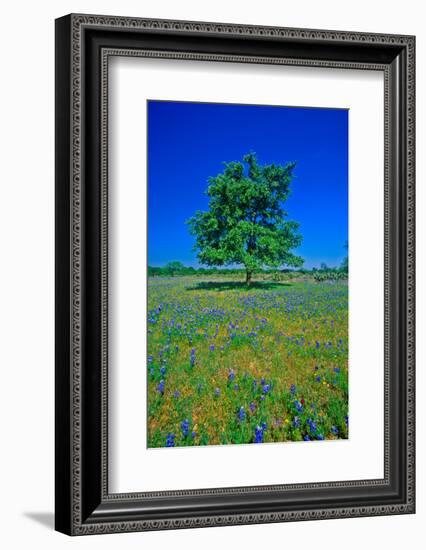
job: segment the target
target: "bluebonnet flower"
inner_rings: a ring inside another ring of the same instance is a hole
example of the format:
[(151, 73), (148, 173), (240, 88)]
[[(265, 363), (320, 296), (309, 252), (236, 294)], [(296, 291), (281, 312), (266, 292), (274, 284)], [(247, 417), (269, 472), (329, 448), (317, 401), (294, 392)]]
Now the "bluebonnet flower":
[(346, 415), (345, 418), (345, 422), (347, 427), (348, 427), (349, 419), (348, 415)]
[(193, 440), (196, 436), (198, 434), (194, 431), (192, 431), (191, 436)]
[(240, 421), (244, 421), (246, 418), (246, 413), (244, 407), (240, 407), (238, 414), (238, 418)]
[(186, 419), (181, 422), (181, 426), (183, 437), (187, 437), (189, 433), (189, 424), (190, 424), (188, 419)]
[(228, 376), (228, 379), (231, 383), (235, 378), (235, 373), (233, 369), (230, 369)]
[(267, 424), (263, 423), (259, 426), (258, 424), (255, 428), (255, 432), (254, 443), (263, 443), (264, 432), (266, 429), (266, 425)]
[(310, 441), (311, 440), (309, 436), (307, 435), (306, 435), (303, 437), (304, 441)]
[(316, 341), (316, 349), (319, 349), (320, 347), (320, 342), (318, 341)]
[(253, 413), (255, 409), (256, 406), (254, 402), (251, 402), (249, 406), (251, 412)]
[(260, 400), (263, 401), (265, 400), (265, 395), (261, 395)]
[(219, 388), (215, 388), (215, 396), (219, 396), (220, 394), (220, 390)]
[(193, 367), (195, 363), (195, 348), (192, 348), (190, 354), (190, 366)]
[(320, 377), (319, 375), (315, 377), (315, 379), (317, 382), (321, 382), (321, 375)]
[(152, 366), (150, 370), (150, 375), (153, 376), (154, 376), (155, 372), (155, 370)]
[(333, 425), (331, 428), (331, 433), (335, 435), (338, 435), (339, 432), (337, 427)]
[(340, 368), (336, 367), (334, 367), (333, 370), (335, 373), (340, 373)]
[(148, 363), (152, 363), (153, 361), (153, 357), (154, 356), (150, 355), (148, 357)]
[(176, 352), (179, 351), (179, 346), (177, 345), (175, 345), (175, 350)]
[(238, 384), (235, 384), (234, 386), (234, 390), (237, 391), (239, 390), (239, 388)]
[(262, 377), (260, 383), (261, 381), (261, 385), (264, 386), (266, 383), (266, 381), (264, 377)]
[(303, 408), (302, 404), (297, 400), (295, 400), (294, 403), (296, 409), (298, 413), (302, 412)]
[(180, 392), (176, 390), (173, 395), (175, 398), (181, 397), (180, 396)]
[(324, 440), (324, 436), (321, 434), (317, 434), (317, 440)]
[(209, 349), (210, 351), (214, 351), (215, 347), (212, 343), (209, 347)]
[(293, 423), (292, 424), (294, 428), (299, 428), (300, 426), (300, 418), (297, 416), (296, 415), (293, 419)]
[(309, 419), (308, 418), (307, 423), (308, 425), (312, 434), (316, 434), (315, 433), (317, 429), (317, 426), (315, 422), (313, 420)]
[(294, 396), (296, 392), (296, 388), (295, 384), (291, 384), (290, 388), (290, 392), (292, 396)]
[(174, 447), (175, 445), (175, 435), (171, 433), (170, 432), (167, 436), (166, 441), (166, 447)]
[(164, 394), (165, 384), (165, 383), (164, 379), (161, 379), (157, 387), (157, 392), (161, 394), (162, 395)]
[(266, 384), (263, 386), (263, 390), (264, 394), (266, 394), (270, 391), (271, 387), (271, 385), (270, 384)]
[(164, 365), (162, 368), (161, 366), (160, 372), (162, 376), (165, 376), (166, 372), (166, 368)]

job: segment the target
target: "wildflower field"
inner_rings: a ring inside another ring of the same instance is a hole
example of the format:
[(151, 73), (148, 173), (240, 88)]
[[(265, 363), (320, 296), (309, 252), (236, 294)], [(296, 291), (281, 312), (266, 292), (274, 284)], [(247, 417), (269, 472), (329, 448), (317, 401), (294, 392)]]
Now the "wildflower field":
[(148, 279), (148, 344), (147, 367), (148, 393), (148, 447), (163, 447), (344, 439), (348, 436), (348, 281), (324, 281), (255, 282), (249, 287), (230, 279), (202, 280), (198, 277), (153, 277)]

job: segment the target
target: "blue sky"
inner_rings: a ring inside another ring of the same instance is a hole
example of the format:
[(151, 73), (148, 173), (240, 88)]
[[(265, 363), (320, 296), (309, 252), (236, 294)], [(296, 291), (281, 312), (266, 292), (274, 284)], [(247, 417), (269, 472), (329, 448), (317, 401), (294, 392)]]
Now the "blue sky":
[(348, 110), (334, 109), (158, 101), (149, 100), (148, 105), (148, 264), (158, 267), (175, 260), (195, 267), (199, 266), (193, 247), (195, 242), (184, 222), (198, 210), (208, 210), (208, 198), (205, 194), (208, 178), (222, 172), (224, 161), (239, 161), (249, 151), (256, 152), (260, 164), (297, 162), (291, 195), (285, 206), (289, 218), (299, 222), (304, 243), (295, 251), (305, 259), (305, 267), (310, 268), (324, 262), (331, 266), (338, 265), (346, 254), (344, 246), (348, 238)]

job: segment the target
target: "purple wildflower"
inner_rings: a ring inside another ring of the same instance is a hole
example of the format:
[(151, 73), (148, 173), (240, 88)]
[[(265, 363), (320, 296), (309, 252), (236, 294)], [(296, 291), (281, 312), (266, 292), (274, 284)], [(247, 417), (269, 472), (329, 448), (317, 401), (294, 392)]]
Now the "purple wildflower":
[(262, 424), (261, 426), (256, 426), (255, 430), (254, 439), (254, 443), (263, 443), (264, 432), (266, 428), (266, 424)]
[(169, 433), (166, 438), (166, 447), (174, 447), (175, 445), (175, 435), (171, 433)]
[(308, 418), (307, 423), (308, 425), (312, 434), (315, 434), (317, 429), (317, 425), (316, 424), (313, 420), (309, 419)]
[(296, 400), (294, 402), (295, 409), (296, 407), (297, 412), (301, 413), (303, 409), (303, 407), (300, 401)]
[(188, 419), (186, 419), (181, 422), (181, 426), (182, 432), (183, 437), (187, 437), (189, 433), (189, 424), (190, 424)]
[(246, 414), (245, 410), (243, 406), (241, 406), (238, 412), (238, 417), (239, 421), (244, 421), (246, 418)]

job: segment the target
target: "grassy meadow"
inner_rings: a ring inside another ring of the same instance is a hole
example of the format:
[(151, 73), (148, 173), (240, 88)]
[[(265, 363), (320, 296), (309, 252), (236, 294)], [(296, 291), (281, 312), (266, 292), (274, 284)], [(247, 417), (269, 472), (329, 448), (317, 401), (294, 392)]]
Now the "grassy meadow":
[(149, 277), (148, 282), (148, 341), (147, 369), (148, 391), (148, 447), (162, 447), (343, 439), (348, 437), (348, 280), (316, 282), (312, 279), (279, 281), (256, 281), (249, 287), (232, 277), (182, 277)]

